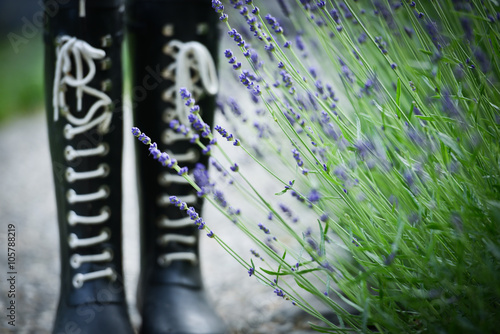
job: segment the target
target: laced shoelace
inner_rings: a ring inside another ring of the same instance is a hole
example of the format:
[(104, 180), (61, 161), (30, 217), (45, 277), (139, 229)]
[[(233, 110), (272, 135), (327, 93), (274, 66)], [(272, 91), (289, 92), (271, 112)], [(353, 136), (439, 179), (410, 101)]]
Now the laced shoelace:
[[(177, 118), (180, 122), (185, 123), (188, 118), (188, 112), (179, 93), (180, 88), (185, 87), (197, 98), (204, 92), (214, 96), (218, 90), (218, 81), (214, 62), (208, 50), (203, 44), (193, 41), (184, 43), (177, 40), (172, 40), (163, 49), (164, 53), (175, 59), (163, 72), (163, 77), (174, 81), (174, 85), (166, 90), (163, 95), (163, 100), (174, 106), (167, 109), (164, 116), (164, 121), (168, 123), (172, 120)], [(195, 265), (198, 260), (196, 254), (191, 252), (172, 252), (158, 256), (158, 263), (163, 266), (167, 266), (173, 261), (188, 261)], [(165, 246), (172, 242), (193, 247), (196, 243), (196, 237), (169, 232), (159, 237), (158, 242), (161, 246)], [(158, 222), (158, 227), (171, 230), (192, 226), (192, 220), (188, 217), (172, 220), (163, 215)], [(187, 181), (181, 176), (166, 172), (160, 176), (159, 183), (163, 186), (168, 186), (173, 183), (189, 185)], [(199, 158), (199, 152), (194, 149), (190, 149), (182, 154), (173, 154), (179, 163), (196, 163)], [(171, 129), (167, 129), (162, 136), (162, 143), (170, 145), (179, 140), (186, 140), (185, 136), (177, 133)], [(195, 205), (198, 197), (194, 194), (176, 196), (182, 201), (190, 205)], [(164, 194), (159, 197), (157, 205), (162, 206), (171, 205), (169, 198), (172, 194)]]
[[(70, 36), (63, 36), (57, 41), (55, 75), (53, 90), (53, 97), (54, 121), (58, 121), (61, 114), (68, 121), (64, 129), (64, 137), (69, 140), (75, 136), (96, 127), (99, 133), (104, 134), (108, 132), (112, 116), (111, 106), (112, 102), (111, 98), (103, 92), (89, 86), (90, 81), (94, 78), (96, 71), (95, 60), (104, 59), (105, 51), (91, 46), (86, 42)], [(78, 224), (89, 225), (99, 225), (107, 221), (112, 213), (109, 207), (103, 207), (98, 215), (92, 216), (82, 216), (71, 210), (67, 213), (67, 222), (71, 227)], [(66, 181), (71, 184), (76, 181), (102, 178), (108, 175), (110, 169), (108, 165), (103, 162), (95, 170), (85, 171), (76, 171), (68, 166), (65, 173)], [(71, 249), (83, 248), (97, 245), (109, 239), (112, 232), (107, 228), (103, 228), (98, 235), (87, 238), (79, 238), (74, 232), (69, 235), (68, 244)], [(105, 156), (108, 151), (108, 144), (101, 143), (93, 148), (77, 149), (69, 145), (65, 147), (64, 158), (69, 162), (75, 159), (93, 156)], [(69, 189), (66, 194), (66, 199), (70, 204), (91, 202), (109, 197), (110, 190), (108, 186), (102, 185), (95, 193), (79, 194), (73, 189)], [(78, 273), (73, 276), (72, 283), (75, 288), (81, 288), (86, 281), (107, 277), (112, 280), (116, 280), (116, 273), (112, 268), (108, 267), (102, 270), (86, 273)], [(112, 261), (113, 255), (112, 250), (105, 249), (101, 254), (81, 255), (76, 253), (71, 256), (70, 261), (71, 268), (78, 269), (83, 263)], [(67, 87), (74, 88), (76, 96), (76, 109), (78, 113), (82, 113), (82, 102), (84, 94), (92, 96), (97, 99), (82, 117), (77, 117), (70, 113), (69, 107), (66, 102)], [(96, 117), (96, 113), (103, 108), (102, 113)], [(88, 72), (84, 74), (84, 64), (85, 64)]]

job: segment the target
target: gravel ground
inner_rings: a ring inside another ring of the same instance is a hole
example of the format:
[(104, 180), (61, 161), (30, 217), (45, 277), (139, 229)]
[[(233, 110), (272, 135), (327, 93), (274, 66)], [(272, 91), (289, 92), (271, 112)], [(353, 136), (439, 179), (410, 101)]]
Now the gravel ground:
[[(41, 111), (33, 115), (15, 119), (0, 126), (0, 213), (1, 220), (0, 245), (6, 245), (8, 224), (16, 225), (16, 261), (17, 269), (16, 296), (17, 314), (15, 331), (7, 323), (6, 313), (8, 285), (7, 278), (7, 256), (5, 246), (1, 254), (0, 267), (1, 276), (0, 291), (0, 333), (49, 333), (54, 319), (59, 290), (59, 250), (56, 211), (45, 117)], [(312, 319), (297, 308), (275, 296), (270, 288), (258, 283), (211, 239), (202, 238), (201, 250), (205, 284), (216, 308), (230, 328), (232, 333), (283, 333), (300, 334), (313, 333), (306, 323)], [(137, 215), (136, 196), (134, 190), (134, 171), (132, 143), (133, 136), (125, 136), (124, 178), (124, 217), (125, 279), (130, 310), (134, 324), (140, 326), (140, 317), (135, 309), (135, 289), (137, 282), (139, 263), (138, 226), (134, 225)], [(204, 216), (213, 230), (225, 239), (234, 241), (234, 247), (246, 253), (253, 246), (241, 238), (238, 230), (207, 206)], [(130, 128), (130, 120), (126, 118), (126, 128)]]

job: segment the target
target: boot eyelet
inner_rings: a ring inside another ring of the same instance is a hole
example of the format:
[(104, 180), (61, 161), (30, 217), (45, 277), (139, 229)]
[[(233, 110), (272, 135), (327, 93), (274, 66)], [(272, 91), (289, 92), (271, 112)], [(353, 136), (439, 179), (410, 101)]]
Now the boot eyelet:
[(106, 79), (101, 82), (101, 89), (103, 92), (107, 92), (111, 91), (112, 87), (112, 83), (110, 79)]
[(197, 24), (196, 29), (197, 36), (198, 35), (206, 35), (208, 33), (209, 29), (209, 27), (207, 23), (204, 22), (202, 23)]
[(161, 73), (162, 78), (173, 81), (175, 80), (175, 74), (173, 70), (169, 68), (165, 68)]
[(100, 210), (100, 214), (103, 215), (107, 215), (107, 219), (109, 219), (109, 216), (110, 218), (112, 211), (111, 213), (111, 209), (107, 206), (105, 206)]
[[(106, 185), (104, 185), (100, 187), (99, 190), (104, 192), (106, 194), (103, 197), (103, 199), (108, 198), (110, 194), (110, 188)], [(110, 212), (111, 214), (111, 211)]]
[(77, 254), (73, 254), (70, 259), (70, 264), (72, 268), (77, 269), (81, 266), (81, 255)]
[(66, 169), (65, 173), (65, 177), (67, 181), (67, 182), (71, 183), (75, 181), (74, 175), (75, 173), (74, 169), (69, 167), (69, 168)]
[(75, 226), (77, 223), (77, 214), (73, 211), (69, 211), (67, 215), (67, 221), (70, 226)]
[(169, 108), (165, 110), (163, 114), (163, 121), (168, 124), (170, 121), (174, 120), (176, 116), (175, 111), (175, 109)]
[(73, 147), (68, 145), (68, 147), (67, 145), (64, 151), (64, 154), (66, 161), (72, 161), (75, 157), (76, 159), (75, 149), (74, 151)]
[(74, 275), (72, 282), (74, 288), (78, 289), (82, 287), (85, 281), (84, 280), (84, 275), (80, 273)]
[(102, 170), (102, 177), (106, 177), (108, 176), (110, 172), (110, 168), (108, 164), (104, 163), (99, 165), (99, 169)]
[(106, 47), (110, 47), (112, 44), (113, 40), (111, 35), (109, 34), (102, 37), (101, 38), (101, 47), (105, 48)]
[(102, 156), (106, 156), (109, 152), (109, 150), (110, 148), (108, 143), (102, 142), (104, 143), (99, 144), (99, 146), (98, 146), (100, 150), (102, 150), (100, 155)]
[(112, 60), (108, 57), (107, 57), (100, 61), (100, 66), (101, 70), (105, 71), (106, 70), (110, 69), (112, 65)]
[(66, 124), (63, 130), (64, 134), (64, 137), (68, 140), (69, 140), (73, 139), (74, 135), (72, 131), (73, 127), (69, 124)]
[(107, 260), (108, 262), (112, 261), (114, 257), (114, 253), (112, 249), (108, 248), (106, 248), (103, 253), (104, 254), (106, 254), (108, 258)]
[(174, 24), (167, 24), (163, 27), (162, 32), (162, 34), (167, 37), (169, 37), (173, 36), (174, 32)]

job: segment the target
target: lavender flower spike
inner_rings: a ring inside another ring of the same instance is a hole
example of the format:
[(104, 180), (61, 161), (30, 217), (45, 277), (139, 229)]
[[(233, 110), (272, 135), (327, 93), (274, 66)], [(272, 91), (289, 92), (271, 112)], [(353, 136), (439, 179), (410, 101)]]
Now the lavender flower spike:
[(132, 130), (133, 135), (140, 141), (146, 145), (150, 145), (151, 143), (151, 142), (150, 138), (140, 131), (137, 127), (133, 127)]
[[(175, 169), (179, 168), (176, 159), (172, 158), (166, 153), (159, 150), (156, 143), (151, 142), (151, 139), (143, 133), (137, 127), (133, 127), (132, 130), (133, 135), (140, 141), (146, 145), (149, 145), (149, 151), (155, 160), (158, 160), (163, 166), (167, 166), (168, 168)], [(180, 175), (187, 173), (187, 168), (182, 168), (178, 171)]]

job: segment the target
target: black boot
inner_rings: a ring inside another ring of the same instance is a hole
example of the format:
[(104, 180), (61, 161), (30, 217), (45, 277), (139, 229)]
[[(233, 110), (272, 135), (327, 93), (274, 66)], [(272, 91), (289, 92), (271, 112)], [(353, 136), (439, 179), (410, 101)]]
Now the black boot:
[[(171, 153), (181, 166), (187, 166), (191, 171), (198, 162), (206, 165), (207, 160), (198, 147), (169, 128), (170, 121), (176, 119), (185, 125), (189, 124), (187, 115), (179, 110), (184, 110), (178, 89), (187, 86), (202, 109), (204, 120), (210, 124), (213, 118), (217, 80), (215, 68), (218, 33), (216, 29), (218, 18), (212, 10), (209, 1), (130, 1), (127, 7), (132, 71), (132, 101), (135, 118), (134, 124), (157, 141), (159, 150)], [(226, 333), (225, 327), (206, 298), (202, 283), (198, 250), (198, 229), (190, 218), (169, 202), (169, 196), (175, 195), (200, 212), (202, 203), (191, 186), (181, 177), (161, 165), (148, 156), (148, 151), (142, 146), (137, 149), (141, 215), (141, 273), (138, 291), (138, 306), (142, 314), (142, 333), (174, 333), (179, 334)]]
[(63, 5), (46, 0), (45, 52), (45, 70), (46, 104), (50, 146), (53, 167), (60, 236), (61, 264), (61, 289), (54, 329), (54, 333), (133, 333), (127, 310), (122, 273), (122, 203), (121, 180), (122, 148), (122, 113), (121, 109), (122, 81), (121, 48), (123, 36), (123, 7), (118, 0), (70, 1)]

